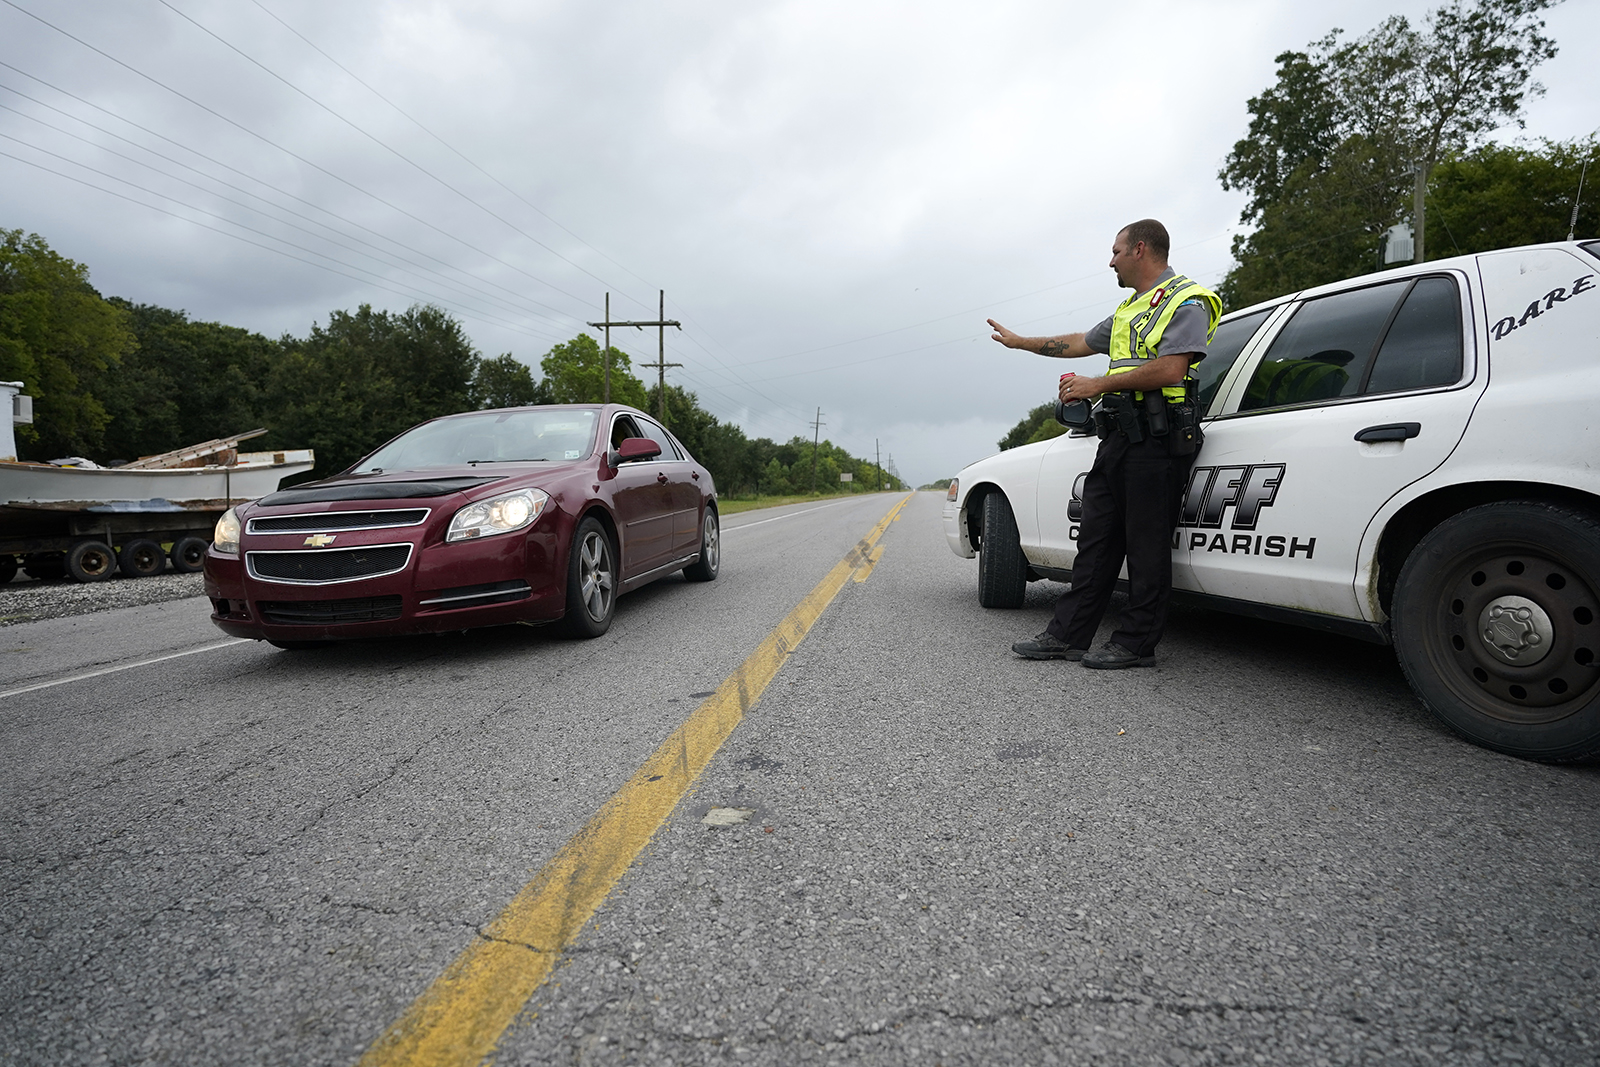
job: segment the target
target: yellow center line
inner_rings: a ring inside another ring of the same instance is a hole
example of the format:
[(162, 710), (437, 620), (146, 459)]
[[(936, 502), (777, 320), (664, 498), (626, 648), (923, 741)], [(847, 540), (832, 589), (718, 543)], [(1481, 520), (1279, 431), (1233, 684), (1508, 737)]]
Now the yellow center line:
[(901, 499), (652, 755), (484, 929), (363, 1055), (361, 1066), (428, 1065), (475, 1067), (492, 1054), (500, 1037), (548, 975), (553, 966), (735, 728), (848, 580), (864, 581), (882, 555), (881, 537), (912, 497)]

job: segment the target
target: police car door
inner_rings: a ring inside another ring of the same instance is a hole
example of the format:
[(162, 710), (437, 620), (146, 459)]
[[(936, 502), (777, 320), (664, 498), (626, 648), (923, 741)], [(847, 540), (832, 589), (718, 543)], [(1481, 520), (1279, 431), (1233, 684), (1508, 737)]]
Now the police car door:
[(1195, 582), (1205, 594), (1350, 618), (1365, 617), (1354, 581), (1361, 538), (1374, 514), (1394, 493), (1436, 468), (1459, 442), (1486, 376), (1476, 374), (1474, 321), (1467, 277), (1459, 271), (1436, 271), (1383, 281), (1305, 300), (1275, 323), (1276, 333), (1230, 385), (1219, 416), (1207, 423), (1205, 441), (1185, 494), (1180, 525)]
[[(1038, 493), (1039, 523), (1042, 552), (1029, 554), (1030, 561), (1069, 570), (1075, 555), (1082, 517), (1082, 487), (1098, 446), (1098, 438), (1064, 435), (1053, 440), (1041, 468)], [(1208, 348), (1208, 356), (1196, 367), (1199, 405), (1202, 415), (1215, 403), (1236, 361), (1276, 308), (1269, 308), (1232, 316), (1219, 326)], [(1173, 586), (1178, 589), (1198, 589), (1188, 565), (1189, 546), (1185, 531), (1180, 531), (1173, 544)]]

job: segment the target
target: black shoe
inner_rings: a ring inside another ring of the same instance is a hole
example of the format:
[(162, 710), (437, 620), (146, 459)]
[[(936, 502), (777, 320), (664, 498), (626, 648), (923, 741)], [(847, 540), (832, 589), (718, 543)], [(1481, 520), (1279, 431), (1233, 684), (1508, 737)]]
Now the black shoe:
[(1031, 639), (1015, 642), (1012, 647), (1013, 652), (1024, 658), (1035, 659), (1063, 659), (1071, 661), (1079, 661), (1085, 654), (1085, 650), (1072, 648), (1046, 631)]
[(1096, 669), (1117, 669), (1154, 666), (1155, 656), (1141, 657), (1115, 642), (1108, 642), (1099, 649), (1081, 655), (1081, 662), (1084, 667)]

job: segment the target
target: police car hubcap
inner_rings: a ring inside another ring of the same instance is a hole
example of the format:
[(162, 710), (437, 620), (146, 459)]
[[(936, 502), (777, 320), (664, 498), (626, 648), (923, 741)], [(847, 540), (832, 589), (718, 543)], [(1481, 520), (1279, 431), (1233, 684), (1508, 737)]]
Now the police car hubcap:
[(1454, 563), (1442, 589), (1434, 642), (1440, 656), (1456, 665), (1455, 683), (1463, 693), (1480, 698), (1476, 706), (1482, 713), (1511, 722), (1526, 723), (1554, 721), (1589, 703), (1600, 691), (1600, 583), (1592, 583), (1582, 570), (1532, 547), (1498, 545), (1470, 552)]
[(1543, 659), (1551, 650), (1554, 628), (1548, 615), (1536, 602), (1520, 596), (1500, 596), (1484, 607), (1479, 618), (1479, 634), (1489, 652), (1506, 663), (1521, 666), (1531, 665)]

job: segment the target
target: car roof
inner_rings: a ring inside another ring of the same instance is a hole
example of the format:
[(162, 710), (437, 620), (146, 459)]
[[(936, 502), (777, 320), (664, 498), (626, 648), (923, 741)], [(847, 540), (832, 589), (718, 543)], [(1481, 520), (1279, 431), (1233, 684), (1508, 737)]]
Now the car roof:
[(1230, 311), (1223, 317), (1224, 321), (1275, 308), (1289, 301), (1311, 298), (1370, 285), (1453, 269), (1473, 273), (1478, 256), (1526, 249), (1559, 248), (1575, 251), (1583, 251), (1582, 246), (1590, 241), (1586, 240), (1547, 242), (1489, 250), (1419, 263), (1398, 264), (1384, 269), (1282, 295), (1239, 309)]

